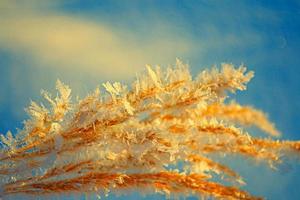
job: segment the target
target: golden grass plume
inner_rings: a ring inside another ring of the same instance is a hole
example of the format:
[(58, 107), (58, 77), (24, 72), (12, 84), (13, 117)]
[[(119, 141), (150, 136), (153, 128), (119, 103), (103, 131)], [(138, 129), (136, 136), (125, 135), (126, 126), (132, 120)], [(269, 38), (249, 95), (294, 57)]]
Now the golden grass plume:
[[(222, 64), (220, 70), (215, 68), (201, 72), (197, 77), (193, 79), (187, 66), (177, 59), (175, 67), (163, 70), (159, 67), (154, 68), (147, 66), (146, 73), (139, 75), (130, 87), (120, 83), (103, 83), (106, 92), (102, 95), (99, 88), (83, 99), (71, 102), (71, 89), (58, 80), (56, 86), (59, 94), (54, 98), (46, 91), (41, 92), (49, 106), (32, 102), (27, 109), (30, 119), (25, 121), (24, 128), (14, 135), (10, 132), (1, 136), (0, 163), (0, 196), (4, 197), (15, 194), (45, 195), (50, 194), (91, 193), (100, 195), (133, 189), (145, 192), (160, 192), (171, 198), (180, 195), (194, 195), (205, 198), (226, 199), (262, 199), (240, 189), (245, 182), (238, 173), (213, 159), (214, 156), (238, 155), (268, 164), (272, 169), (282, 162), (282, 158), (300, 152), (300, 141), (281, 141), (273, 138), (281, 135), (264, 113), (249, 106), (242, 106), (233, 101), (227, 103), (227, 93), (246, 89), (246, 85), (253, 76), (253, 72), (246, 72), (244, 65), (236, 68), (231, 64)], [(238, 126), (255, 126), (267, 133), (269, 137), (259, 138), (252, 136)], [(218, 175), (223, 180), (229, 182), (230, 186), (212, 180), (212, 174)]]

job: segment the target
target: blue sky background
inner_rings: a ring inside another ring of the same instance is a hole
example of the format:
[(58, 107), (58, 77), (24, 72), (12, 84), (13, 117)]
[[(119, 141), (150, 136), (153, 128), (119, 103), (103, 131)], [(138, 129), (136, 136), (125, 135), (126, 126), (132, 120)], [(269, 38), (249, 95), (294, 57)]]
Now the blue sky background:
[[(16, 127), (22, 127), (22, 121), (27, 118), (24, 109), (31, 100), (40, 100), (39, 94), (41, 88), (54, 91), (56, 79), (60, 79), (71, 86), (74, 95), (84, 96), (106, 80), (128, 82), (134, 78), (136, 72), (141, 72), (146, 64), (166, 66), (175, 63), (176, 56), (188, 63), (194, 75), (206, 67), (223, 62), (228, 62), (238, 65), (243, 63), (251, 70), (255, 71), (255, 76), (245, 92), (237, 94), (236, 98), (238, 102), (255, 106), (269, 113), (270, 118), (283, 133), (283, 139), (300, 139), (299, 115), (300, 111), (300, 1), (293, 0), (247, 1), (213, 1), (196, 0), (182, 1), (159, 0), (145, 1), (102, 1), (91, 0), (81, 1), (77, 0), (61, 1), (57, 0), (47, 1), (30, 0), (26, 1), (8, 0), (0, 0), (0, 132), (5, 133), (9, 130), (15, 131)], [(237, 159), (237, 161), (231, 164), (233, 168), (239, 170), (249, 184), (245, 188), (254, 194), (264, 196), (270, 199), (299, 199), (300, 165), (290, 161), (277, 172), (271, 172), (266, 168)], [(145, 199), (164, 198), (161, 196), (151, 196)], [(139, 198), (134, 194), (123, 199)]]

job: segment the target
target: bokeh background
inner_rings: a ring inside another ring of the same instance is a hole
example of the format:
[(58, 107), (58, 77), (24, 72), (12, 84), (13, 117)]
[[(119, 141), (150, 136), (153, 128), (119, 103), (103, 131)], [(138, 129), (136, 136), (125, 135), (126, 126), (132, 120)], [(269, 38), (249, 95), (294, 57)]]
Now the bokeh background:
[[(239, 103), (252, 105), (269, 113), (270, 118), (283, 133), (282, 139), (300, 140), (300, 0), (245, 0), (241, 1), (217, 0), (126, 0), (122, 1), (90, 0), (51, 0), (47, 1), (31, 0), (0, 0), (0, 133), (6, 133), (9, 129), (16, 133), (16, 128), (22, 128), (22, 121), (27, 117), (24, 109), (31, 100), (40, 101), (39, 93), (42, 88), (54, 92), (55, 82), (58, 78), (72, 87), (74, 100), (77, 95), (82, 97), (106, 80), (128, 83), (134, 78), (136, 73), (144, 70), (145, 64), (167, 66), (175, 63), (175, 58), (179, 58), (189, 64), (193, 75), (205, 68), (225, 62), (229, 62), (239, 66), (242, 62), (251, 70), (255, 70), (255, 77), (248, 86), (248, 91), (236, 94), (236, 98)], [(267, 168), (250, 162), (237, 159), (229, 164), (244, 176), (249, 185), (243, 187), (256, 195), (264, 196), (268, 199), (300, 199), (300, 162), (288, 161), (275, 172)], [(135, 192), (119, 199), (140, 199), (139, 194)], [(144, 199), (165, 199), (160, 195), (150, 195)], [(113, 194), (109, 199), (117, 199)], [(74, 197), (63, 197), (70, 200)]]

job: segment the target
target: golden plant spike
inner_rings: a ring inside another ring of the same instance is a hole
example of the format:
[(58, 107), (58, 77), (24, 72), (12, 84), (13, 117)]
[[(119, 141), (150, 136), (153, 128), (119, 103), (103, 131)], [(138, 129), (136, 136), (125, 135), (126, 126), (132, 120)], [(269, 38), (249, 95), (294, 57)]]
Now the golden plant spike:
[[(25, 123), (23, 129), (14, 134), (10, 132), (0, 137), (1, 144), (0, 153), (0, 197), (5, 197), (22, 194), (45, 196), (50, 194), (61, 195), (84, 193), (88, 194), (105, 195), (133, 190), (143, 193), (162, 193), (169, 197), (196, 195), (200, 198), (229, 199), (261, 199), (241, 190), (240, 186), (246, 184), (237, 172), (220, 162), (222, 157), (237, 154), (264, 163), (273, 168), (282, 162), (282, 157), (300, 154), (300, 141), (284, 141), (270, 138), (281, 135), (264, 113), (249, 106), (243, 106), (234, 102), (226, 103), (227, 93), (246, 89), (246, 85), (253, 76), (253, 72), (246, 72), (245, 66), (235, 67), (231, 64), (222, 64), (220, 69), (205, 70), (193, 79), (187, 66), (177, 59), (175, 67), (163, 70), (159, 67), (153, 68), (147, 65), (145, 73), (138, 75), (130, 87), (119, 83), (103, 83), (103, 92), (98, 88), (84, 99), (71, 102), (71, 89), (61, 81), (57, 81), (58, 96), (53, 98), (46, 90), (41, 92), (46, 101), (45, 105), (32, 102), (27, 110), (30, 117)], [(237, 125), (254, 125), (269, 134), (269, 138), (258, 138), (251, 135)], [(211, 181), (214, 176), (222, 179), (222, 183)], [(213, 158), (220, 155), (218, 162)]]

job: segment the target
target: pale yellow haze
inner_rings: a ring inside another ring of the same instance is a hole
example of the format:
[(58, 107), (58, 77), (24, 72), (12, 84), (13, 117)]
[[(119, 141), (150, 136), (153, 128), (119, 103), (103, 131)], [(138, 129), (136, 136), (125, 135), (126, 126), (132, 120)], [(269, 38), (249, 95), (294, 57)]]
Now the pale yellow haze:
[(0, 16), (1, 31), (0, 32), (0, 46), (10, 50), (17, 55), (25, 55), (30, 61), (32, 65), (40, 67), (50, 67), (56, 69), (79, 70), (85, 72), (98, 73), (103, 76), (109, 76), (109, 78), (125, 78), (144, 68), (145, 64), (153, 64), (157, 63), (162, 64), (173, 63), (175, 57), (183, 57), (191, 52), (191, 41), (186, 37), (181, 36), (174, 31), (174, 26), (160, 22), (149, 22), (149, 26), (144, 26), (149, 30), (149, 34), (142, 35), (136, 33), (125, 26), (120, 26), (123, 28), (117, 28), (100, 20), (94, 21), (88, 20), (87, 17), (62, 14), (52, 10), (45, 12), (37, 11), (37, 8), (27, 8), (21, 9), (11, 4), (8, 11)]

